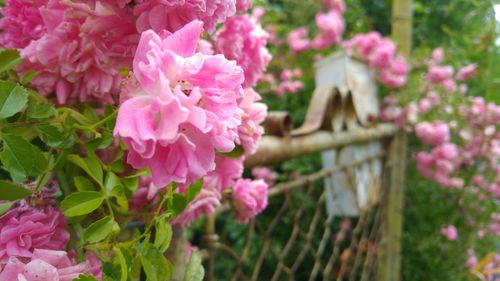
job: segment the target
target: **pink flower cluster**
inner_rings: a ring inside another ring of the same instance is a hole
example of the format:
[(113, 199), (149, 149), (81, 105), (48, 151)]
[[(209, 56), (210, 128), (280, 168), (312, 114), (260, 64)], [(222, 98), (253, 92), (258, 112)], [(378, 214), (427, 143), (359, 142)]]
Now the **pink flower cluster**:
[(316, 26), (318, 27), (318, 34), (312, 39), (308, 39), (309, 29), (305, 27), (300, 27), (292, 31), (288, 34), (287, 41), (290, 47), (293, 52), (299, 52), (311, 49), (325, 49), (340, 42), (342, 40), (342, 36), (345, 30), (345, 22), (343, 18), (343, 14), (345, 11), (345, 3), (341, 0), (326, 0), (322, 2), (328, 10), (328, 13), (318, 12), (315, 17)]
[(428, 62), (428, 70), (426, 76), (426, 78), (430, 83), (432, 87), (436, 86), (440, 86), (447, 92), (454, 92), (458, 90), (463, 95), (467, 90), (466, 85), (462, 84), (457, 87), (457, 81), (465, 81), (471, 79), (476, 73), (477, 64), (471, 64), (460, 68), (456, 75), (454, 77), (454, 67), (447, 65), (441, 65), (444, 59), (444, 52), (441, 48), (437, 48), (433, 50), (431, 58)]
[(449, 143), (444, 143), (438, 146), (437, 146), (430, 152), (419, 152), (416, 157), (417, 168), (422, 175), (427, 178), (435, 181), (444, 187), (448, 188), (452, 187), (459, 188), (464, 185), (463, 179), (457, 177), (453, 177), (452, 174), (458, 169), (461, 162), (458, 148), (455, 144)]
[(382, 37), (378, 32), (373, 31), (365, 34), (359, 34), (350, 40), (343, 43), (343, 47), (346, 49), (355, 49), (357, 55), (369, 62), (369, 65), (379, 71), (378, 80), (384, 85), (390, 88), (399, 88), (406, 85), (409, 68), (404, 58), (396, 55), (396, 46), (390, 39)]
[(96, 101), (100, 103), (114, 103), (114, 96), (120, 92), (121, 70), (130, 68), (140, 33), (151, 28), (159, 32), (163, 30), (176, 31), (193, 20), (198, 19), (204, 21), (206, 30), (210, 32), (214, 31), (216, 24), (223, 22), (236, 12), (236, 0), (197, 0), (175, 1), (148, 0), (134, 1), (129, 0), (115, 1), (107, 0), (103, 1), (85, 0), (80, 1), (64, 0), (9, 0), (0, 11), (3, 17), (0, 21), (0, 47), (12, 47), (18, 49), (25, 61), (17, 70), (21, 76), (31, 71), (37, 71), (37, 76), (31, 80), (31, 85), (44, 95), (50, 95), (55, 91), (58, 103), (62, 104), (79, 102)]
[(5, 214), (0, 217), (0, 263), (4, 262), (8, 257), (31, 258), (34, 248), (54, 250), (60, 250), (65, 248), (70, 236), (65, 229), (65, 219), (61, 212), (56, 208), (51, 206), (32, 207), (22, 200), (17, 206), (12, 208)]
[(287, 69), (282, 70), (282, 71), (280, 75), (280, 82), (279, 86), (275, 89), (275, 93), (277, 96), (281, 96), (287, 93), (293, 94), (299, 91), (303, 88), (303, 84), (302, 81), (298, 80), (302, 75), (302, 72), (300, 68), (297, 68), (293, 70)]
[(269, 85), (269, 91), (275, 95), (279, 97), (284, 95), (288, 93), (288, 94), (292, 94), (296, 93), (302, 89), (304, 85), (300, 79), (302, 76), (302, 71), (300, 68), (292, 69), (285, 69), (280, 73), (279, 82), (277, 78), (271, 73), (266, 73), (263, 77), (262, 81)]
[(311, 42), (311, 46), (316, 49), (324, 49), (338, 43), (342, 40), (342, 36), (345, 29), (345, 23), (342, 14), (342, 12), (336, 9), (332, 9), (327, 13), (317, 13), (315, 19), (319, 32)]
[(444, 122), (440, 121), (436, 121), (431, 123), (427, 122), (418, 123), (415, 131), (418, 138), (420, 138), (423, 143), (434, 146), (440, 145), (450, 140), (450, 133), (449, 126)]
[(243, 84), (244, 87), (252, 87), (261, 79), (265, 70), (271, 59), (271, 56), (266, 46), (269, 35), (258, 23), (258, 18), (245, 15), (240, 15), (231, 18), (226, 21), (223, 27), (217, 35), (216, 42), (216, 47), (218, 52), (223, 54), (228, 59), (235, 60), (240, 67), (244, 70), (245, 80)]
[(268, 185), (262, 180), (257, 180), (253, 181), (245, 179), (239, 179), (235, 184), (233, 188), (232, 199), (233, 205), (236, 212), (236, 216), (237, 220), (241, 223), (247, 223), (250, 219), (254, 217), (259, 213), (263, 211), (267, 206), (267, 199)]
[(80, 275), (92, 275), (100, 280), (102, 278), (101, 267), (101, 263), (92, 253), (86, 253), (87, 260), (77, 265), (74, 260), (70, 259), (67, 252), (63, 251), (40, 249), (34, 249), (32, 256), (29, 258), (22, 258), (10, 257), (1, 270), (0, 266), (0, 281), (12, 281), (16, 280), (23, 281), (70, 281), (76, 278)]

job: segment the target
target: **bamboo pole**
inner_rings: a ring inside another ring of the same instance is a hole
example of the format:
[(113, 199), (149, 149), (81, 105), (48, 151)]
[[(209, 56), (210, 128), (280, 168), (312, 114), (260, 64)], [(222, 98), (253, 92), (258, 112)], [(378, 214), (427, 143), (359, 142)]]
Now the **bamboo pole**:
[[(378, 281), (397, 281), (402, 280), (401, 271), (401, 264), (402, 260), (401, 249), (401, 244), (403, 220), (404, 193), (407, 158), (407, 135), (402, 131), (398, 131), (391, 142), (389, 148), (389, 163), (390, 173), (388, 181), (387, 200), (386, 208), (383, 215), (382, 232), (382, 238), (380, 244), (381, 249), (378, 261)], [(400, 54), (409, 59), (411, 51), (412, 23), (412, 0), (394, 0), (392, 12), (392, 38), (396, 42)]]
[(294, 137), (289, 137), (281, 138), (273, 136), (264, 136), (259, 145), (258, 150), (255, 154), (248, 157), (245, 162), (245, 167), (250, 167), (258, 165), (265, 165), (278, 162), (289, 159), (334, 148), (341, 147), (350, 144), (366, 142), (391, 137), (395, 134), (396, 130), (395, 125), (383, 123), (370, 128), (334, 133), (327, 131), (319, 131), (309, 135)]

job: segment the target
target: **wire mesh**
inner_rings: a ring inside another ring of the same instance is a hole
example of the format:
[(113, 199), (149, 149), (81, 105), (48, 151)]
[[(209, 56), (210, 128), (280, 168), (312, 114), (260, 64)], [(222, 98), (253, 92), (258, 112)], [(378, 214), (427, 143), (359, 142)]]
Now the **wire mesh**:
[[(381, 233), (381, 224), (385, 196), (380, 196), (381, 200), (368, 210), (364, 210), (356, 217), (342, 217), (329, 213), (325, 207), (326, 190), (323, 185), (323, 179), (335, 173), (344, 172), (348, 173), (357, 166), (375, 158), (385, 159), (383, 153), (348, 165), (325, 169), (290, 182), (278, 184), (270, 189), (269, 207), (249, 224), (227, 227), (226, 212), (222, 212), (210, 219), (221, 232), (217, 233), (205, 233), (205, 249), (207, 253), (207, 269), (206, 280), (275, 280), (350, 280), (376, 280), (377, 270), (377, 257)], [(387, 184), (383, 181), (381, 192), (385, 193)], [(210, 227), (208, 232), (215, 230)]]

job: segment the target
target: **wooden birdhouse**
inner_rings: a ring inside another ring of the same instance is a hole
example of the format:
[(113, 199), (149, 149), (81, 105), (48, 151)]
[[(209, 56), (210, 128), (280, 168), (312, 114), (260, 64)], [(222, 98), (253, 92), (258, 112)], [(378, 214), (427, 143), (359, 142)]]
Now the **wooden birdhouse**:
[[(333, 87), (337, 90), (338, 99), (342, 106), (343, 115), (338, 118), (344, 118), (344, 122), (351, 125), (358, 123), (363, 126), (370, 126), (376, 119), (379, 114), (379, 108), (378, 95), (375, 70), (369, 68), (366, 62), (353, 57), (344, 52), (338, 52), (325, 58), (315, 64), (316, 74), (315, 82), (317, 87)], [(342, 122), (338, 119), (337, 123)]]
[[(337, 132), (347, 130), (356, 130), (373, 125), (379, 114), (379, 103), (375, 73), (365, 62), (352, 57), (344, 52), (338, 52), (316, 63), (316, 89), (304, 125), (296, 130), (292, 131), (292, 134), (301, 134), (309, 132), (313, 128), (327, 129)], [(381, 192), (382, 160), (373, 157), (383, 151), (381, 142), (376, 141), (367, 144), (359, 145), (350, 145), (339, 150), (326, 151), (322, 153), (322, 162), (325, 169), (341, 166), (348, 166), (355, 162), (363, 163), (334, 174), (326, 178), (324, 182), (327, 193), (326, 206), (329, 214), (344, 216), (358, 216), (360, 212), (368, 210), (378, 202)], [(318, 112), (323, 115), (322, 121), (318, 122)]]

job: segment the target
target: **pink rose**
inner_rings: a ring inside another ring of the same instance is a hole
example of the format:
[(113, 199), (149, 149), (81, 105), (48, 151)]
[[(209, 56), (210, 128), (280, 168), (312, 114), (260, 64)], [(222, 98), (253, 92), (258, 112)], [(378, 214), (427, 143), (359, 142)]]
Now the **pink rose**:
[(40, 9), (45, 5), (46, 1), (44, 0), (7, 0), (4, 7), (0, 9), (2, 16), (0, 20), (0, 46), (3, 48), (12, 48), (21, 49), (25, 47), (33, 40), (39, 39), (45, 32), (45, 25), (40, 14)]
[(253, 181), (245, 179), (241, 179), (236, 182), (233, 188), (232, 198), (234, 207), (235, 207), (237, 220), (241, 223), (247, 223), (251, 219), (264, 210), (267, 206), (267, 201), (268, 187), (266, 183), (262, 180), (257, 180)]
[(300, 27), (298, 28), (293, 30), (288, 34), (287, 41), (292, 51), (296, 52), (300, 52), (306, 50), (311, 46), (311, 42), (309, 38), (308, 37), (309, 30), (305, 27)]
[(199, 20), (203, 21), (207, 32), (213, 32), (217, 23), (222, 23), (236, 13), (236, 0), (192, 0), (174, 1), (150, 0), (148, 1), (142, 1), (134, 7), (134, 13), (137, 17), (137, 30), (141, 33), (149, 29), (159, 32), (166, 30), (173, 32), (181, 29), (194, 20)]
[(158, 34), (150, 30), (143, 33), (133, 62), (133, 74), (138, 83), (130, 83), (132, 88), (124, 91), (128, 97), (120, 106), (114, 134), (121, 137), (129, 148), (127, 161), (136, 169), (147, 167), (151, 169), (153, 181), (156, 186), (163, 187), (172, 182), (185, 183), (189, 184), (204, 176), (215, 168), (215, 151), (228, 152), (233, 150), (238, 139), (238, 127), (241, 123), (242, 111), (238, 106), (238, 101), (243, 98), (243, 70), (232, 61), (228, 61), (221, 55), (206, 55), (195, 52), (202, 29), (202, 22), (194, 21), (173, 34), (166, 33)]
[(0, 261), (7, 259), (9, 257), (31, 257), (34, 249), (39, 248), (54, 250), (60, 250), (65, 248), (70, 236), (65, 229), (65, 219), (61, 212), (56, 208), (49, 205), (35, 208), (25, 204), (21, 204), (13, 208), (0, 217)]
[(101, 267), (101, 262), (96, 258), (94, 254), (87, 252), (86, 256), (87, 260), (79, 264), (76, 264), (68, 258), (67, 252), (41, 249), (34, 249), (32, 258), (25, 263), (15, 257), (10, 257), (6, 264), (0, 272), (0, 281), (11, 281), (15, 280), (32, 281), (70, 281), (76, 278), (81, 274), (92, 275), (100, 280), (102, 278)]
[(439, 121), (435, 121), (432, 123), (424, 122), (417, 124), (416, 129), (416, 135), (426, 144), (432, 145), (434, 146), (442, 144), (449, 141), (450, 137), (449, 127), (445, 122)]
[(345, 24), (344, 20), (342, 16), (337, 10), (332, 10), (327, 13), (317, 13), (315, 20), (320, 32), (312, 41), (312, 46), (317, 49), (323, 49), (335, 44), (339, 43), (342, 39), (342, 35), (345, 29)]
[(460, 81), (472, 79), (471, 78), (476, 74), (477, 66), (476, 64), (470, 64), (458, 70), (458, 72), (456, 76), (456, 79)]
[(441, 66), (433, 65), (429, 67), (426, 77), (429, 81), (435, 84), (439, 84), (444, 82), (447, 80), (452, 78), (453, 72), (453, 68), (450, 66)]
[(217, 207), (220, 206), (220, 200), (221, 196), (218, 190), (205, 186), (204, 186), (198, 195), (189, 203), (181, 214), (175, 218), (170, 221), (170, 223), (184, 227), (188, 226), (195, 220), (202, 216), (203, 214), (208, 215), (214, 213)]

